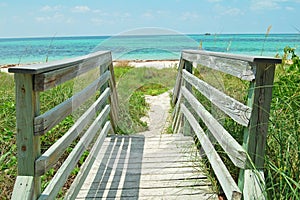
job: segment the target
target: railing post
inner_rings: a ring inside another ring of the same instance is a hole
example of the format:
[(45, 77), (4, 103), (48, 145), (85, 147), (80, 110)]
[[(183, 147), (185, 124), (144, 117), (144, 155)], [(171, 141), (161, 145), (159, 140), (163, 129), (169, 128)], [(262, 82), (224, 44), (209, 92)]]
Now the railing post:
[(252, 104), (252, 112), (248, 128), (246, 128), (244, 138), (243, 146), (247, 151), (249, 155), (250, 159), (245, 170), (241, 170), (239, 180), (239, 186), (242, 191), (244, 195), (244, 199), (265, 199), (264, 190), (264, 181), (263, 174), (265, 151), (266, 141), (267, 137), (268, 125), (270, 108), (272, 97), (272, 92), (275, 68), (275, 64), (257, 63), (255, 67), (256, 67), (256, 73), (254, 82), (251, 83), (250, 91), (249, 92), (248, 103)]
[[(188, 121), (188, 120), (184, 118), (183, 127), (183, 135), (188, 136), (192, 135), (193, 130)], [(192, 74), (193, 72), (193, 67), (192, 62), (185, 61), (184, 68), (186, 70), (190, 73)], [(193, 93), (192, 90), (192, 85), (186, 81), (184, 81), (184, 85), (188, 91), (191, 91), (189, 92)], [(188, 109), (191, 106), (187, 105), (187, 101), (185, 99), (184, 103)]]
[[(34, 136), (34, 120), (35, 116), (39, 113), (39, 93), (33, 91), (33, 75), (27, 74), (16, 73), (15, 76), (16, 98), (16, 109), (17, 131), (17, 145), (18, 167), (18, 176), (33, 177), (33, 199), (37, 199), (41, 192), (41, 186), (40, 177), (35, 177), (35, 162), (36, 158), (40, 155), (40, 140), (39, 136)], [(23, 193), (19, 194), (13, 194), (13, 197), (22, 197)], [(22, 185), (19, 181), (15, 183)], [(18, 184), (13, 187), (20, 187)]]

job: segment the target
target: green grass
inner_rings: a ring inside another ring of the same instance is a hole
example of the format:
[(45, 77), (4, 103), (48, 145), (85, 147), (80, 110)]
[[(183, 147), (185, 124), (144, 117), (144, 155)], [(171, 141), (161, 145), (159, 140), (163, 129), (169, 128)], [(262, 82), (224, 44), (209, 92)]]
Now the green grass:
[(118, 79), (117, 84), (118, 91), (119, 95), (120, 111), (120, 122), (118, 128), (119, 133), (124, 134), (131, 134), (147, 130), (147, 124), (141, 121), (140, 118), (146, 114), (148, 109), (148, 106), (145, 100), (145, 95), (151, 95), (155, 96), (165, 92), (169, 90), (173, 87), (175, 83), (175, 79), (177, 72), (175, 69), (171, 68), (162, 69), (148, 68), (138, 68), (126, 67), (115, 67), (117, 74), (120, 74), (117, 71), (122, 70), (122, 72)]
[(0, 198), (4, 199), (8, 199), (12, 188), (14, 184), (15, 177), (17, 172), (16, 167), (17, 158), (16, 157), (16, 151), (17, 149), (14, 136), (15, 136), (16, 128), (15, 130), (16, 117), (14, 99), (15, 99), (14, 94), (14, 85), (13, 76), (0, 72), (0, 153), (0, 192), (1, 196)]

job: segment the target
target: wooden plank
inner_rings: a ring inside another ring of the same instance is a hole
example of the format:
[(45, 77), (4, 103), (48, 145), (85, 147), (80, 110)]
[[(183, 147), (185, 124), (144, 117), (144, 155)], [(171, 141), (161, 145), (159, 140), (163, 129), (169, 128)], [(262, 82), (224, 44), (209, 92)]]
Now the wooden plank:
[[(156, 180), (152, 180), (141, 182), (139, 183), (141, 184), (137, 184), (137, 181), (131, 180), (133, 181), (129, 181), (122, 187), (123, 191), (125, 189), (142, 189), (161, 188), (183, 188), (199, 186), (210, 186), (210, 184), (207, 180), (207, 176), (202, 179), (188, 179), (175, 181), (165, 180), (158, 181)], [(100, 182), (94, 182), (90, 185), (86, 185), (81, 189), (84, 190), (94, 190), (98, 189)], [(110, 189), (117, 189), (119, 188), (112, 184), (114, 183), (112, 182), (107, 182), (107, 184), (111, 184), (112, 186)]]
[(172, 130), (176, 129), (175, 128), (175, 126), (177, 122), (179, 114), (179, 104), (180, 106), (182, 96), (181, 93), (180, 93), (177, 101), (173, 112), (172, 115), (172, 120), (173, 118), (172, 123)]
[(39, 198), (39, 200), (48, 199), (54, 199), (59, 191), (66, 181), (70, 173), (71, 173), (81, 156), (89, 145), (97, 133), (99, 129), (101, 129), (102, 125), (107, 118), (110, 110), (108, 105), (107, 105), (91, 125), (83, 136), (77, 144), (59, 169), (54, 176), (46, 188), (42, 193)]
[(173, 131), (174, 133), (178, 133), (183, 131), (181, 130), (182, 128), (183, 116), (181, 111), (179, 107), (179, 114), (178, 119), (175, 125), (175, 127)]
[(32, 76), (27, 74), (15, 74), (16, 101), (16, 112), (17, 128), (16, 142), (17, 140), (18, 174), (20, 176), (33, 176), (34, 178), (34, 186), (33, 197), (36, 198), (40, 193), (40, 179), (39, 177), (34, 177), (34, 164), (35, 159), (40, 155), (40, 138), (35, 136), (34, 135), (33, 118), (38, 114), (39, 108), (38, 97), (38, 93), (34, 92), (33, 89)]
[[(192, 137), (183, 137), (181, 133), (173, 135), (159, 135), (144, 138), (144, 136), (115, 136), (106, 139), (102, 148), (97, 156), (88, 178), (84, 184), (76, 199), (102, 198), (107, 199), (111, 198), (134, 199), (145, 197), (149, 199), (155, 198), (158, 193), (160, 198), (179, 197), (183, 196), (188, 197), (192, 196), (196, 198), (202, 195), (208, 198), (208, 194), (212, 195), (211, 189), (211, 184), (203, 173), (199, 169), (195, 161), (193, 153), (197, 152), (195, 148), (185, 148), (185, 143), (192, 143)], [(157, 151), (151, 146), (159, 146), (159, 142), (164, 144), (165, 148)], [(168, 145), (176, 146), (176, 151), (172, 148), (167, 148)], [(136, 146), (142, 147), (144, 149), (136, 148)], [(178, 145), (173, 145), (173, 142), (178, 143)], [(182, 143), (180, 146), (180, 139), (182, 139)]]
[(185, 62), (181, 57), (179, 64), (178, 71), (175, 84), (173, 91), (172, 104), (175, 105), (177, 101), (180, 91), (180, 88), (182, 84), (182, 70), (184, 66), (184, 62)]
[(108, 69), (108, 65), (112, 62), (110, 57), (108, 55), (104, 57), (93, 57), (79, 63), (75, 65), (65, 68), (58, 69), (40, 74), (35, 75), (34, 78), (34, 90), (37, 91), (45, 91), (61, 84), (65, 82), (81, 75), (89, 71), (102, 65), (106, 66)]
[(247, 184), (245, 188), (244, 189), (243, 194), (244, 200), (249, 200), (258, 199), (262, 200), (267, 199), (267, 195), (265, 189), (265, 183), (264, 174), (263, 170), (250, 169), (246, 169), (248, 170), (245, 170), (245, 181)]
[[(131, 198), (136, 199), (136, 197), (146, 197), (151, 200), (151, 197), (160, 197), (162, 200), (162, 197), (167, 196), (176, 196), (180, 199), (181, 194), (182, 195), (203, 195), (203, 197), (205, 197), (207, 192), (208, 193), (212, 193), (211, 192), (208, 187), (198, 186), (193, 186), (195, 187), (183, 188), (160, 188), (136, 189), (137, 188), (123, 190), (122, 193), (122, 199), (125, 198)], [(82, 191), (78, 197), (79, 198), (83, 198), (90, 199), (88, 198), (98, 199), (117, 198), (121, 198), (121, 195), (116, 195), (118, 194), (118, 190), (114, 189), (100, 189), (96, 190), (86, 190)], [(113, 196), (106, 196), (110, 193), (115, 195)]]
[[(34, 129), (35, 135), (42, 135), (48, 131), (56, 125), (67, 116), (69, 115), (75, 110), (90, 97), (108, 80), (110, 76), (110, 72), (107, 71), (106, 73), (102, 75), (102, 76), (80, 92), (76, 94), (72, 97), (43, 114), (35, 118), (34, 122), (35, 130)], [(84, 97), (86, 98), (81, 98)]]
[(225, 193), (227, 198), (232, 199), (241, 199), (241, 193), (237, 185), (231, 176), (228, 170), (214, 148), (208, 137), (200, 126), (197, 121), (190, 112), (185, 106), (184, 104), (181, 104), (181, 108), (182, 112), (186, 117), (190, 124), (194, 130), (209, 161)]
[(194, 54), (210, 56), (224, 58), (232, 59), (233, 60), (237, 60), (255, 63), (261, 63), (276, 64), (280, 64), (282, 63), (282, 59), (278, 58), (262, 56), (251, 56), (236, 54), (224, 53), (220, 52), (216, 52), (201, 50), (183, 50), (182, 52), (190, 54)]
[[(247, 106), (252, 107), (254, 98), (254, 91), (255, 83), (253, 80), (250, 84), (248, 91), (247, 100)], [(246, 151), (248, 149), (248, 145), (249, 131), (249, 127), (247, 127), (244, 129), (243, 142), (243, 147)], [(245, 170), (244, 169), (240, 169), (239, 174), (238, 185), (241, 191), (243, 191), (244, 185), (244, 174)]]
[(100, 96), (91, 106), (76, 122), (62, 137), (58, 140), (42, 155), (35, 161), (35, 173), (38, 177), (42, 175), (50, 169), (58, 160), (65, 151), (68, 146), (77, 138), (86, 127), (91, 120), (95, 117), (97, 113), (103, 106), (105, 104), (110, 93), (110, 89), (108, 87)]
[(27, 65), (23, 66), (18, 66), (11, 68), (9, 68), (9, 72), (11, 73), (15, 73), (34, 74), (38, 74), (46, 72), (63, 68), (69, 67), (83, 63), (88, 60), (97, 57), (101, 60), (111, 59), (111, 55), (110, 51), (100, 51), (86, 55), (74, 58), (67, 59), (50, 62), (42, 64)]
[(279, 64), (283, 61), (281, 59), (272, 57), (254, 56), (248, 56), (235, 54), (231, 54), (218, 52), (214, 52), (199, 50), (183, 50), (182, 53), (182, 58), (189, 61), (198, 63), (210, 68), (221, 71), (225, 73), (230, 74), (244, 80), (250, 81), (254, 80), (255, 76), (255, 71), (253, 68), (254, 64), (264, 63), (273, 64)]
[(112, 128), (110, 123), (108, 120), (104, 126), (95, 143), (84, 163), (81, 167), (79, 172), (76, 177), (67, 193), (66, 194), (64, 199), (75, 199), (75, 198), (79, 192), (80, 188), (82, 187), (83, 183), (89, 174), (96, 157), (96, 153), (98, 153), (99, 152), (101, 148), (105, 138), (110, 130), (112, 130)]
[(11, 199), (14, 200), (29, 200), (34, 199), (34, 177), (32, 176), (17, 176), (17, 178), (15, 182), (13, 191)]
[[(113, 75), (112, 75), (109, 82), (109, 86), (111, 89), (112, 91), (109, 100), (111, 107), (111, 112), (110, 114), (112, 126), (115, 132), (116, 132), (118, 121), (119, 106), (117, 93), (116, 92), (115, 81)], [(111, 71), (111, 69), (113, 70), (113, 68), (110, 68)], [(113, 71), (111, 72), (114, 73)]]
[(240, 144), (236, 141), (218, 121), (212, 116), (196, 98), (184, 87), (182, 87), (181, 91), (183, 95), (198, 115), (206, 125), (207, 126), (214, 137), (218, 142), (224, 150), (236, 167), (243, 168), (246, 166), (247, 154)]
[[(187, 136), (190, 135), (194, 135), (193, 130), (189, 123), (188, 123), (186, 118), (184, 117), (183, 121), (183, 125), (182, 129), (183, 131), (183, 135)], [(185, 62), (184, 68), (182, 72), (186, 72), (190, 74), (194, 73), (193, 72), (193, 67), (192, 62), (186, 61)], [(191, 92), (192, 92), (192, 84), (190, 84), (186, 79), (182, 79), (184, 80), (182, 85), (181, 88), (184, 86), (187, 87), (185, 88)], [(191, 106), (187, 104), (185, 98), (183, 101), (186, 106), (189, 107)]]
[(183, 78), (188, 82), (191, 84), (209, 100), (215, 105), (229, 116), (235, 121), (240, 124), (244, 126), (248, 126), (249, 121), (251, 113), (251, 108), (243, 104), (232, 98), (203, 81), (199, 79), (193, 75), (184, 70), (183, 71)]
[[(275, 69), (275, 65), (265, 64), (259, 64), (256, 68), (257, 74), (256, 72), (256, 77), (255, 81), (253, 103), (252, 111), (249, 128), (248, 148), (248, 152), (251, 159), (257, 169), (263, 169), (264, 165), (265, 149), (267, 136), (269, 117), (271, 101), (272, 101), (272, 92), (274, 76)], [(249, 165), (250, 169), (251, 167), (250, 163)]]
[(209, 68), (226, 73), (247, 81), (252, 81), (255, 77), (255, 73), (251, 64), (252, 63), (246, 62), (248, 61), (235, 60), (222, 57), (217, 57), (209, 55), (200, 54), (196, 54), (184, 52), (182, 52), (182, 58), (191, 62), (195, 62)]

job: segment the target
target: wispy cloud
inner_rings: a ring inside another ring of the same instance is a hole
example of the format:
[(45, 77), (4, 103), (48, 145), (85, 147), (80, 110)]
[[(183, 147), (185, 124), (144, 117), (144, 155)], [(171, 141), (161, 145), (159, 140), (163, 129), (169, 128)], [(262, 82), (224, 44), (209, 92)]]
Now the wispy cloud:
[(39, 10), (43, 12), (55, 11), (59, 11), (62, 7), (61, 5), (52, 6), (46, 5), (44, 6)]
[(64, 15), (60, 13), (56, 13), (52, 16), (53, 15), (49, 16), (51, 15), (47, 16), (39, 16), (34, 19), (38, 22), (56, 22), (64, 20)]
[(271, 10), (280, 9), (280, 5), (279, 5), (278, 1), (274, 0), (252, 0), (251, 9), (254, 10)]
[(89, 12), (91, 9), (87, 6), (76, 6), (72, 8), (71, 11), (75, 13), (82, 13)]
[(217, 4), (214, 8), (214, 9), (218, 15), (234, 16), (244, 15), (243, 14), (245, 13), (239, 8), (238, 8), (227, 6), (223, 6), (219, 4)]
[(286, 10), (291, 11), (295, 10), (294, 7), (286, 6), (288, 7), (285, 7)]

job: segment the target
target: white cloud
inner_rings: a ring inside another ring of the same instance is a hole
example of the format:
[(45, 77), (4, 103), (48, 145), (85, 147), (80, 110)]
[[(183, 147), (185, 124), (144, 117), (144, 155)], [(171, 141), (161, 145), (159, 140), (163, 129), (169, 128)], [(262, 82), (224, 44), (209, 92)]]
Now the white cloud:
[(251, 9), (254, 10), (272, 10), (279, 9), (280, 7), (280, 6), (277, 1), (271, 0), (261, 0), (259, 1), (256, 0), (252, 1)]
[(217, 4), (214, 8), (215, 12), (219, 14), (218, 15), (236, 16), (243, 15), (244, 13), (241, 9), (233, 7), (228, 6), (226, 7), (219, 4)]
[(58, 22), (58, 21), (60, 22), (64, 20), (64, 15), (60, 13), (56, 13), (52, 16), (53, 15), (49, 16), (39, 16), (34, 19), (38, 22)]
[(227, 9), (223, 11), (222, 15), (226, 15), (235, 16), (242, 15), (245, 13), (243, 11), (238, 8), (227, 8)]
[(62, 7), (63, 6), (58, 5), (56, 6), (52, 6), (46, 5), (44, 6), (39, 10), (43, 12), (56, 11), (60, 10)]
[(286, 6), (288, 7), (285, 7), (286, 10), (291, 11), (295, 10), (294, 7)]
[(83, 13), (87, 12), (91, 10), (88, 6), (76, 6), (70, 10), (72, 10), (72, 12), (79, 13)]

